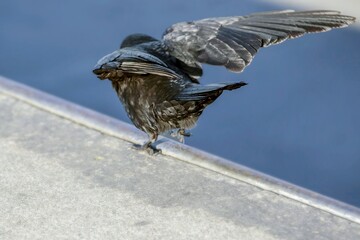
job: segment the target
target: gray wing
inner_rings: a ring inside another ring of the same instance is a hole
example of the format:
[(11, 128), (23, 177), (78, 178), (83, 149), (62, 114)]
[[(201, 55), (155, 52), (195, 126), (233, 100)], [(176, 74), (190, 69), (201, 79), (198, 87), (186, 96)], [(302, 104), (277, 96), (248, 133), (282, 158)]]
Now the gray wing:
[(347, 26), (355, 21), (354, 17), (342, 15), (336, 11), (307, 11), (297, 12), (291, 10), (259, 13), (246, 16), (211, 18), (190, 22), (183, 22), (175, 24), (166, 30), (163, 36), (163, 42), (168, 47), (170, 54), (192, 67), (202, 68), (200, 63), (205, 63), (215, 65), (222, 65), (231, 71), (236, 72), (241, 72), (252, 60), (259, 48), (268, 46), (280, 43), (288, 39), (299, 37), (307, 33), (328, 31), (333, 28), (343, 27)]

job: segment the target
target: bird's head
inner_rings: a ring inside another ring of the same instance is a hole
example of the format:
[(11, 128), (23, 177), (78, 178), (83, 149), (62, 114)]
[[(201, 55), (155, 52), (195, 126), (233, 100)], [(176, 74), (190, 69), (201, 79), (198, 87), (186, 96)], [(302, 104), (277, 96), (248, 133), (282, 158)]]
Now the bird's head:
[(143, 43), (149, 42), (158, 41), (158, 40), (150, 36), (149, 35), (136, 33), (137, 34), (132, 34), (126, 37), (122, 42), (120, 46), (120, 48), (130, 47)]

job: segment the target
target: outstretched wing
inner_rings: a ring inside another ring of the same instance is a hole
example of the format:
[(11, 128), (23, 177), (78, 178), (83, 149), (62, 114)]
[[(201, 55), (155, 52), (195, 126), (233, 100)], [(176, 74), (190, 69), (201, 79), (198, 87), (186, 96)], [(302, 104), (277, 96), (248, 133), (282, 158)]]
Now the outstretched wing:
[(259, 13), (246, 16), (211, 18), (190, 22), (183, 22), (175, 24), (166, 30), (163, 36), (163, 41), (169, 49), (170, 54), (191, 67), (196, 67), (201, 69), (201, 63), (205, 63), (215, 65), (222, 65), (231, 71), (236, 72), (241, 72), (252, 60), (259, 48), (268, 46), (280, 43), (288, 39), (299, 37), (307, 33), (328, 31), (333, 28), (337, 28), (347, 26), (355, 21), (354, 17), (342, 15), (336, 11), (307, 11), (297, 12), (290, 10), (284, 11)]

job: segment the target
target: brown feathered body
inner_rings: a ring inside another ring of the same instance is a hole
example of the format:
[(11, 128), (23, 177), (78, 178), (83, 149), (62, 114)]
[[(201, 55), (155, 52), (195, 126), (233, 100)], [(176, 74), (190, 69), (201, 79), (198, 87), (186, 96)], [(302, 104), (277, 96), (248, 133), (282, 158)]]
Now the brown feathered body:
[(174, 129), (189, 129), (193, 127), (206, 106), (212, 103), (222, 92), (221, 87), (204, 97), (197, 99), (182, 100), (177, 98), (183, 88), (190, 87), (195, 84), (190, 82), (182, 84), (175, 82), (169, 84), (168, 78), (162, 76), (150, 75), (138, 76), (134, 75), (125, 76), (120, 80), (113, 80), (112, 84), (120, 99), (129, 117), (136, 127), (152, 136)]

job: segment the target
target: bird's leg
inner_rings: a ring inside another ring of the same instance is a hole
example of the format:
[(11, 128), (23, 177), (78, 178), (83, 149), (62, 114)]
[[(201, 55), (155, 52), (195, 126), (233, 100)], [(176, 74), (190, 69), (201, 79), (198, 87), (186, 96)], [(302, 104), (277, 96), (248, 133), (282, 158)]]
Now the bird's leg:
[(152, 144), (153, 143), (157, 140), (158, 135), (156, 134), (149, 134), (149, 141), (148, 141), (142, 145), (136, 144), (134, 144), (134, 148), (138, 150), (145, 151), (149, 154), (152, 155), (156, 154), (161, 153), (161, 150), (155, 148)]
[(185, 143), (185, 138), (183, 137), (190, 137), (191, 135), (191, 133), (190, 132), (186, 132), (185, 129), (181, 129), (177, 130), (176, 132), (174, 132), (171, 134), (172, 136), (177, 138), (181, 143)]

